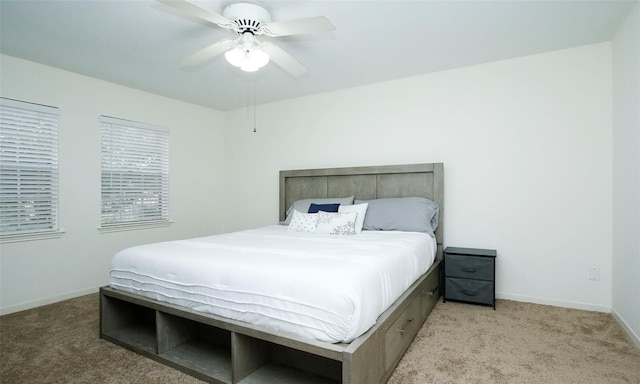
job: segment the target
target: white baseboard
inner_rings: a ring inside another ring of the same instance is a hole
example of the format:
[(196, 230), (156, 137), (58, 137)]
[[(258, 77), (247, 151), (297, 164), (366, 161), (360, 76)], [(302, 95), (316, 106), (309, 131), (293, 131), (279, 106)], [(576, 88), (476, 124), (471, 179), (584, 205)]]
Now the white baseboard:
[(0, 308), (0, 315), (4, 315), (21, 311), (26, 310), (45, 305), (50, 304), (69, 299), (89, 294), (98, 292), (99, 287), (92, 288), (88, 288), (81, 290), (71, 292), (61, 295), (54, 297), (32, 301), (19, 304), (8, 307)]
[(615, 309), (611, 311), (614, 318), (615, 318), (625, 331), (630, 337), (637, 348), (640, 348), (640, 336), (635, 333), (624, 319), (623, 319)]
[(496, 293), (496, 298), (524, 302), (547, 305), (559, 307), (569, 308), (592, 311), (607, 313), (611, 313), (611, 308), (604, 306), (587, 303), (567, 301), (563, 301), (545, 298), (532, 297), (521, 295), (506, 294), (500, 293)]

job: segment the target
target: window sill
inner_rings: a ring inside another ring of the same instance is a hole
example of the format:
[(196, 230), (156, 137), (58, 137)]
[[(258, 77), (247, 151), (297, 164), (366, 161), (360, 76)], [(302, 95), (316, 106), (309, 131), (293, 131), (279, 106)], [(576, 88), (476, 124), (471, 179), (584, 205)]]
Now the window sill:
[(156, 221), (152, 222), (137, 223), (125, 224), (118, 224), (103, 226), (98, 228), (99, 233), (109, 233), (127, 231), (139, 230), (156, 228), (167, 227), (171, 226), (173, 222), (171, 221)]
[(31, 241), (60, 238), (66, 232), (62, 231), (51, 231), (49, 232), (26, 233), (20, 234), (10, 234), (0, 235), (0, 244), (18, 242)]

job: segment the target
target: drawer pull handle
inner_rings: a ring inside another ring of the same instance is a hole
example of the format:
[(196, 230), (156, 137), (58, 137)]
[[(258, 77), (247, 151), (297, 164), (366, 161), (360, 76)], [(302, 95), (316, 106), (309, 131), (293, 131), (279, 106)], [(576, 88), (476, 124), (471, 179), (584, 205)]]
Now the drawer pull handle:
[(469, 273), (473, 273), (476, 272), (476, 269), (471, 267), (462, 267), (462, 270)]
[[(412, 322), (415, 319), (412, 317), (408, 317), (406, 320), (407, 324)], [(403, 334), (407, 331), (405, 329), (401, 329), (398, 331), (402, 334)]]
[(428, 296), (435, 296), (435, 295), (439, 288), (439, 286), (437, 286), (432, 290), (427, 292)]

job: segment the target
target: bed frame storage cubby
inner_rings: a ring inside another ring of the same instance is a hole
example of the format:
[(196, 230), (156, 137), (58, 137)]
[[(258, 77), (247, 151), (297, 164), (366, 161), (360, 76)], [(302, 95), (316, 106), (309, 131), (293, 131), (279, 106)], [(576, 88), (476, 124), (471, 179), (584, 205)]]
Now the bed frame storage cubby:
[[(374, 326), (352, 342), (334, 344), (307, 339), (255, 325), (200, 312), (117, 290), (107, 286), (100, 288), (100, 337), (138, 353), (211, 383), (229, 384), (383, 384), (387, 381), (441, 295), (442, 267), (442, 224), (436, 230), (437, 250), (435, 263), (378, 318)], [(439, 163), (426, 164), (285, 171), (280, 171), (280, 219), (284, 219), (285, 211), (290, 202), (306, 198), (355, 196), (362, 199), (414, 196), (430, 198), (440, 206), (440, 224), (443, 216), (443, 165)]]
[(128, 348), (140, 353), (157, 353), (156, 323), (155, 319), (156, 311), (150, 308), (138, 305), (132, 302), (116, 299), (101, 295), (101, 325), (101, 335), (108, 336), (109, 340), (117, 344), (126, 343)]
[(268, 330), (261, 327), (187, 309), (104, 287), (100, 291), (100, 306), (101, 314), (100, 337), (210, 383), (239, 384), (362, 384), (385, 383), (388, 379), (440, 296), (441, 262), (439, 258), (427, 273), (422, 277), (378, 319), (378, 323), (362, 336), (350, 343), (333, 344), (304, 339), (291, 335)]
[[(228, 324), (226, 319), (183, 309), (152, 300), (139, 300), (133, 295), (103, 287), (100, 292), (101, 324), (101, 338), (107, 340), (208, 382), (217, 383), (316, 383), (321, 384), (340, 383), (342, 374), (340, 361), (300, 350), (259, 338), (261, 332), (235, 324)], [(287, 342), (280, 339), (281, 344)]]
[(215, 378), (220, 381), (226, 383), (232, 382), (231, 359), (231, 332), (202, 323), (163, 312), (158, 309), (157, 316), (158, 354), (160, 358), (165, 359), (174, 367), (183, 367), (188, 373), (205, 378)]
[(239, 372), (236, 376), (241, 384), (260, 383), (316, 383), (321, 384), (339, 383), (341, 375), (341, 366), (339, 361), (290, 348), (263, 340), (237, 333), (233, 333), (235, 337), (234, 346), (234, 355), (240, 363), (238, 367), (233, 367)]

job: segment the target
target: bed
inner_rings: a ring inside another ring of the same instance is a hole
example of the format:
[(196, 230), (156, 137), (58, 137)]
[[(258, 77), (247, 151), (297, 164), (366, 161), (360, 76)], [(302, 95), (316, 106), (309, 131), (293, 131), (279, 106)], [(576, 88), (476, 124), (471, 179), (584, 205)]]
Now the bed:
[[(109, 286), (101, 288), (100, 337), (209, 382), (218, 383), (385, 383), (440, 296), (442, 248), (443, 186), (443, 167), (441, 163), (428, 164), (280, 171), (280, 221), (287, 219), (287, 209), (303, 199), (353, 196), (360, 201), (386, 201), (395, 198), (427, 198), (439, 206), (439, 225), (432, 235), (400, 231), (364, 231), (353, 237), (291, 231), (287, 226), (279, 225), (215, 236), (147, 246), (123, 251), (114, 260), (115, 277)], [(342, 259), (320, 260), (311, 265), (315, 273), (305, 275), (304, 269), (294, 270), (295, 282), (281, 283), (278, 289), (292, 288), (310, 295), (286, 301), (276, 301), (263, 291), (247, 296), (250, 290), (278, 284), (283, 277), (275, 270), (268, 270), (271, 259), (263, 259), (265, 252), (294, 266), (304, 257), (306, 244), (313, 244), (312, 248), (340, 250)], [(230, 255), (224, 268), (201, 266), (194, 272), (176, 261), (175, 253), (182, 254), (188, 249), (196, 253), (210, 252), (214, 248)], [(387, 264), (389, 259), (402, 260), (393, 264), (398, 271), (382, 277), (385, 289), (377, 290), (366, 280), (360, 282), (355, 276), (368, 269), (375, 276), (383, 274), (369, 264)], [(231, 296), (220, 296), (227, 289), (203, 288), (198, 279), (218, 273), (217, 269), (243, 271), (233, 276), (222, 276), (226, 287), (234, 286)], [(167, 275), (192, 276), (180, 285), (147, 269), (151, 259), (165, 259), (174, 269)], [(232, 252), (239, 248), (251, 256), (240, 263), (250, 267), (243, 269), (232, 262), (240, 257)], [(325, 305), (334, 305), (324, 312), (318, 302), (324, 296), (330, 298)], [(354, 317), (350, 311), (360, 301), (366, 304)], [(222, 301), (232, 303), (238, 307), (220, 309)], [(180, 296), (185, 287), (192, 291), (188, 296)], [(429, 254), (425, 259), (412, 257), (416, 254)], [(416, 243), (419, 251), (404, 245)], [(317, 289), (322, 281), (326, 279), (324, 289)], [(336, 298), (332, 293), (350, 293)], [(159, 290), (147, 290), (151, 286), (160, 286)], [(261, 253), (250, 254), (257, 246)], [(375, 255), (375, 263), (365, 257)], [(277, 243), (276, 239), (285, 239), (285, 243)], [(247, 310), (258, 308), (257, 314)], [(270, 283), (269, 275), (277, 276)]]

